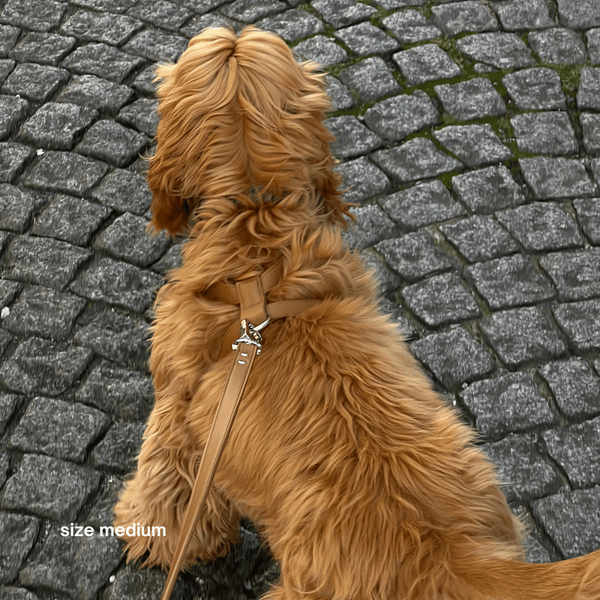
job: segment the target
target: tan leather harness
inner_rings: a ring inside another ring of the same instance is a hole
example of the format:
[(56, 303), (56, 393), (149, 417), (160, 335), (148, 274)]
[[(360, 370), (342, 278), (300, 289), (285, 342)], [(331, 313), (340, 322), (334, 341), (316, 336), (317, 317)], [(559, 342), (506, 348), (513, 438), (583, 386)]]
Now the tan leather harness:
[(230, 431), (254, 361), (261, 351), (261, 330), (273, 320), (297, 315), (319, 304), (319, 300), (300, 300), (280, 301), (267, 304), (266, 295), (282, 280), (284, 262), (280, 259), (262, 273), (252, 273), (232, 284), (216, 283), (205, 293), (209, 297), (226, 303), (240, 306), (240, 322), (233, 323), (226, 333), (221, 350), (221, 358), (233, 348), (236, 352), (206, 443), (181, 529), (180, 535), (161, 600), (168, 600), (172, 592), (199, 515), (208, 495), (217, 466)]

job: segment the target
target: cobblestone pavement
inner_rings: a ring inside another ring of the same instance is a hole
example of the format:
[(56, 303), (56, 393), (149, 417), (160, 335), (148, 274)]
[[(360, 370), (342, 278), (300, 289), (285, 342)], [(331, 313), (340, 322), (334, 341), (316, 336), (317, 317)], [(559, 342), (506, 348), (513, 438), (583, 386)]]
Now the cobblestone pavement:
[[(530, 560), (547, 561), (581, 555), (600, 546), (600, 0), (319, 0), (299, 5), (296, 0), (0, 0), (0, 599), (156, 599), (166, 576), (158, 571), (125, 566), (117, 539), (98, 533), (111, 522), (111, 509), (125, 474), (132, 468), (153, 395), (146, 363), (151, 302), (167, 270), (178, 262), (178, 248), (164, 238), (145, 235), (150, 200), (140, 154), (150, 148), (157, 123), (152, 83), (155, 62), (177, 58), (194, 34), (212, 23), (253, 24), (278, 32), (303, 57), (320, 62), (327, 69), (335, 110), (327, 123), (338, 139), (335, 150), (348, 185), (347, 199), (357, 203), (358, 228), (348, 236), (379, 274), (387, 306), (407, 333), (412, 349), (439, 388), (479, 431), (486, 451), (499, 468), (510, 502), (531, 524)], [(174, 598), (255, 598), (278, 573), (249, 524), (244, 525), (241, 542), (228, 557), (180, 577)]]

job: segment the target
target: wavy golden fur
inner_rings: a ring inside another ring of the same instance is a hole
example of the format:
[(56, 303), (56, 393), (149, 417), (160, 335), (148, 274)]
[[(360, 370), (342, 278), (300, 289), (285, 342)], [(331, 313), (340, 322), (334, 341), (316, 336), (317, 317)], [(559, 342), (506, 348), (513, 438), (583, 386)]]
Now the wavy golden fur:
[(321, 303), (298, 316), (274, 321), (264, 332), (264, 349), (253, 369), (205, 509), (198, 522), (185, 565), (223, 555), (237, 538), (240, 515), (254, 520), (281, 566), (283, 580), (267, 594), (269, 600), (595, 600), (600, 597), (600, 559), (598, 553), (553, 565), (528, 565), (522, 562), (522, 525), (510, 512), (491, 467), (456, 414), (435, 393), (392, 322), (380, 312), (375, 281), (357, 256), (342, 244), (340, 230), (349, 211), (341, 199), (328, 145), (332, 138), (322, 122), (329, 104), (322, 80), (310, 64), (297, 64), (287, 46), (277, 37), (248, 27), (238, 37), (228, 29), (207, 29), (195, 38), (177, 64), (160, 67), (158, 150), (150, 162), (149, 181), (154, 196), (152, 226), (179, 233), (189, 226), (189, 239), (183, 248), (183, 262), (158, 294), (151, 357), (156, 397), (136, 469), (116, 507), (116, 525), (165, 526), (167, 537), (125, 537), (128, 560), (144, 557), (147, 565), (169, 566), (202, 451), (232, 359), (219, 357), (222, 337), (239, 315), (239, 308), (211, 299), (206, 292), (213, 283), (235, 279), (283, 258), (284, 277), (269, 294), (269, 301), (316, 297)]

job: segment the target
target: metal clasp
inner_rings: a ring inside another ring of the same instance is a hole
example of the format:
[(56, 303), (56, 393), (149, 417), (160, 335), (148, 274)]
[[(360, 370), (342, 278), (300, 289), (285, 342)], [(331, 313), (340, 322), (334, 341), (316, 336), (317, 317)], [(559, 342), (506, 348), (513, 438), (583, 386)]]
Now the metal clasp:
[(232, 346), (233, 351), (238, 349), (238, 344), (242, 343), (251, 344), (257, 346), (257, 355), (261, 354), (262, 347), (261, 343), (262, 341), (262, 337), (259, 332), (270, 323), (270, 318), (269, 318), (258, 326), (254, 326), (245, 319), (242, 320), (240, 324), (240, 336)]

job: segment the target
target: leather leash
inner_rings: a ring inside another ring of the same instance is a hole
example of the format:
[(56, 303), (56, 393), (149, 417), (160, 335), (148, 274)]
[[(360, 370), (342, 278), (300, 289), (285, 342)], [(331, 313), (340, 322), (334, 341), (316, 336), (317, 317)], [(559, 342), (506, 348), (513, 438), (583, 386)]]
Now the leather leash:
[(195, 528), (195, 524), (208, 495), (216, 469), (229, 434), (255, 358), (260, 354), (262, 340), (260, 331), (274, 319), (297, 315), (318, 304), (318, 300), (295, 300), (266, 303), (266, 294), (280, 281), (283, 274), (283, 263), (281, 259), (261, 274), (253, 274), (232, 284), (217, 283), (208, 290), (207, 296), (227, 303), (240, 305), (240, 334), (236, 341), (237, 322), (230, 327), (225, 336), (221, 351), (221, 358), (232, 347), (236, 352), (206, 443), (183, 522), (177, 546), (169, 572), (161, 600), (169, 600)]

